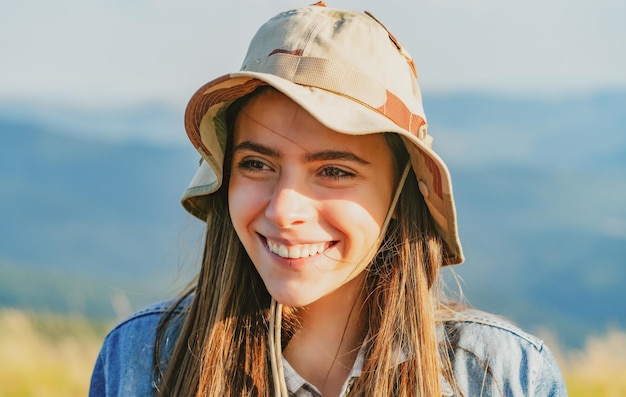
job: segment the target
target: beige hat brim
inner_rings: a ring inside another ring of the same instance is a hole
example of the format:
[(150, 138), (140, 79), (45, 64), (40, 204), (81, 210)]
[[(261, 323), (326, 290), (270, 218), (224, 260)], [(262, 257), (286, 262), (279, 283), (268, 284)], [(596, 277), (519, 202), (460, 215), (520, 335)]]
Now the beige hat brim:
[[(340, 93), (311, 86), (300, 85), (273, 74), (247, 71), (242, 71), (229, 74), (208, 83), (199, 89), (190, 100), (185, 113), (185, 126), (190, 139), (204, 160), (181, 200), (184, 207), (197, 218), (206, 219), (208, 209), (204, 198), (219, 189), (222, 183), (224, 146), (226, 129), (220, 128), (225, 108), (235, 100), (251, 92), (260, 85), (270, 85), (297, 103), (325, 126), (338, 132), (351, 135), (360, 135), (385, 132), (394, 132), (402, 137), (409, 152), (420, 190), (445, 244), (446, 264), (458, 264), (464, 260), (456, 224), (456, 214), (449, 171), (443, 161), (430, 147), (432, 139), (427, 135), (424, 124), (417, 135), (404, 128), (381, 111)], [(380, 98), (380, 103), (389, 103), (388, 98)]]

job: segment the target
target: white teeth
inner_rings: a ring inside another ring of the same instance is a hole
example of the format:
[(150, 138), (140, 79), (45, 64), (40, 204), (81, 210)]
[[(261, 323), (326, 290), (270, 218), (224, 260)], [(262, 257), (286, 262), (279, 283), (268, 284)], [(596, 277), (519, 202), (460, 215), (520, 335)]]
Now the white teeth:
[(267, 239), (267, 243), (270, 251), (284, 258), (290, 258), (294, 259), (299, 258), (303, 258), (316, 255), (319, 253), (323, 252), (329, 247), (330, 243), (328, 242), (324, 243), (308, 244), (304, 244), (288, 246)]
[(286, 246), (282, 245), (280, 246), (279, 246), (277, 251), (278, 255), (283, 257), (287, 257), (289, 256), (288, 249)]

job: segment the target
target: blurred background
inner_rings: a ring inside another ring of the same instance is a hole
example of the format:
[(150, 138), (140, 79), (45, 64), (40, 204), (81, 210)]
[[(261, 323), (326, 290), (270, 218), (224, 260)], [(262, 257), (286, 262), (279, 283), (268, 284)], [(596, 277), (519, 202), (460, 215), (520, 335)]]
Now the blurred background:
[[(200, 160), (185, 136), (182, 120), (187, 99), (206, 81), (238, 69), (249, 41), (261, 23), (282, 10), (309, 2), (241, 0), (236, 2), (197, 1), (3, 0), (0, 4), (0, 396), (85, 395), (92, 366), (103, 337), (116, 322), (150, 302), (173, 297), (197, 270), (202, 225), (180, 208), (179, 201)], [(466, 263), (454, 269), (462, 280), (463, 293), (472, 305), (507, 317), (546, 340), (561, 362), (572, 396), (626, 396), (626, 68), (626, 3), (618, 0), (530, 0), (525, 2), (428, 0), (412, 2), (334, 0), (328, 6), (371, 11), (395, 34), (415, 58), (434, 146), (448, 164), (452, 174)]]

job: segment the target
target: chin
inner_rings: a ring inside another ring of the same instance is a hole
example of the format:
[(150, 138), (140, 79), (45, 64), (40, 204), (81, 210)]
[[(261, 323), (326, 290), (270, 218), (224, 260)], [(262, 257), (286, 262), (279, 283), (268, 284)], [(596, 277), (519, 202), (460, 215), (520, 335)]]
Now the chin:
[(271, 296), (279, 303), (285, 306), (292, 307), (304, 307), (314, 302), (319, 298), (311, 296), (302, 294), (301, 291), (294, 291), (293, 293), (282, 290), (280, 291), (273, 291), (270, 289), (269, 291)]

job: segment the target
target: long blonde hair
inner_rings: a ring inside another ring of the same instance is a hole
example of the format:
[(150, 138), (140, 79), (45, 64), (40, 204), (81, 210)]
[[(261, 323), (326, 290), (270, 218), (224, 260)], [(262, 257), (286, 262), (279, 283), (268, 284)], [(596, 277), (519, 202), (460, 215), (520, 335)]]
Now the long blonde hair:
[[(271, 297), (234, 231), (228, 209), (227, 187), (228, 175), (224, 175), (224, 185), (208, 199), (212, 207), (207, 219), (206, 241), (202, 267), (194, 287), (185, 292), (176, 305), (192, 295), (191, 302), (180, 315), (172, 311), (162, 319), (158, 332), (155, 358), (169, 355), (164, 342), (168, 329), (182, 322), (173, 350), (166, 360), (157, 359), (159, 379), (157, 396), (271, 396), (275, 393), (268, 347)], [(449, 360), (436, 333), (437, 312), (442, 304), (438, 285), (440, 281), (439, 272), (444, 263), (442, 243), (434, 227), (434, 223), (418, 189), (415, 176), (411, 170), (402, 190), (391, 222), (376, 256), (367, 270), (364, 310), (367, 321), (366, 357), (362, 374), (352, 387), (350, 394), (362, 396), (428, 396), (441, 395), (440, 376), (452, 379)], [(385, 134), (394, 155), (394, 161), (399, 174), (408, 160), (408, 155), (399, 137), (394, 134)], [(286, 307), (282, 322), (283, 349), (298, 326), (295, 311)], [(398, 349), (406, 354), (407, 359), (398, 364)], [(226, 174), (230, 165), (229, 150), (224, 161)], [(230, 112), (235, 113), (240, 104)]]

